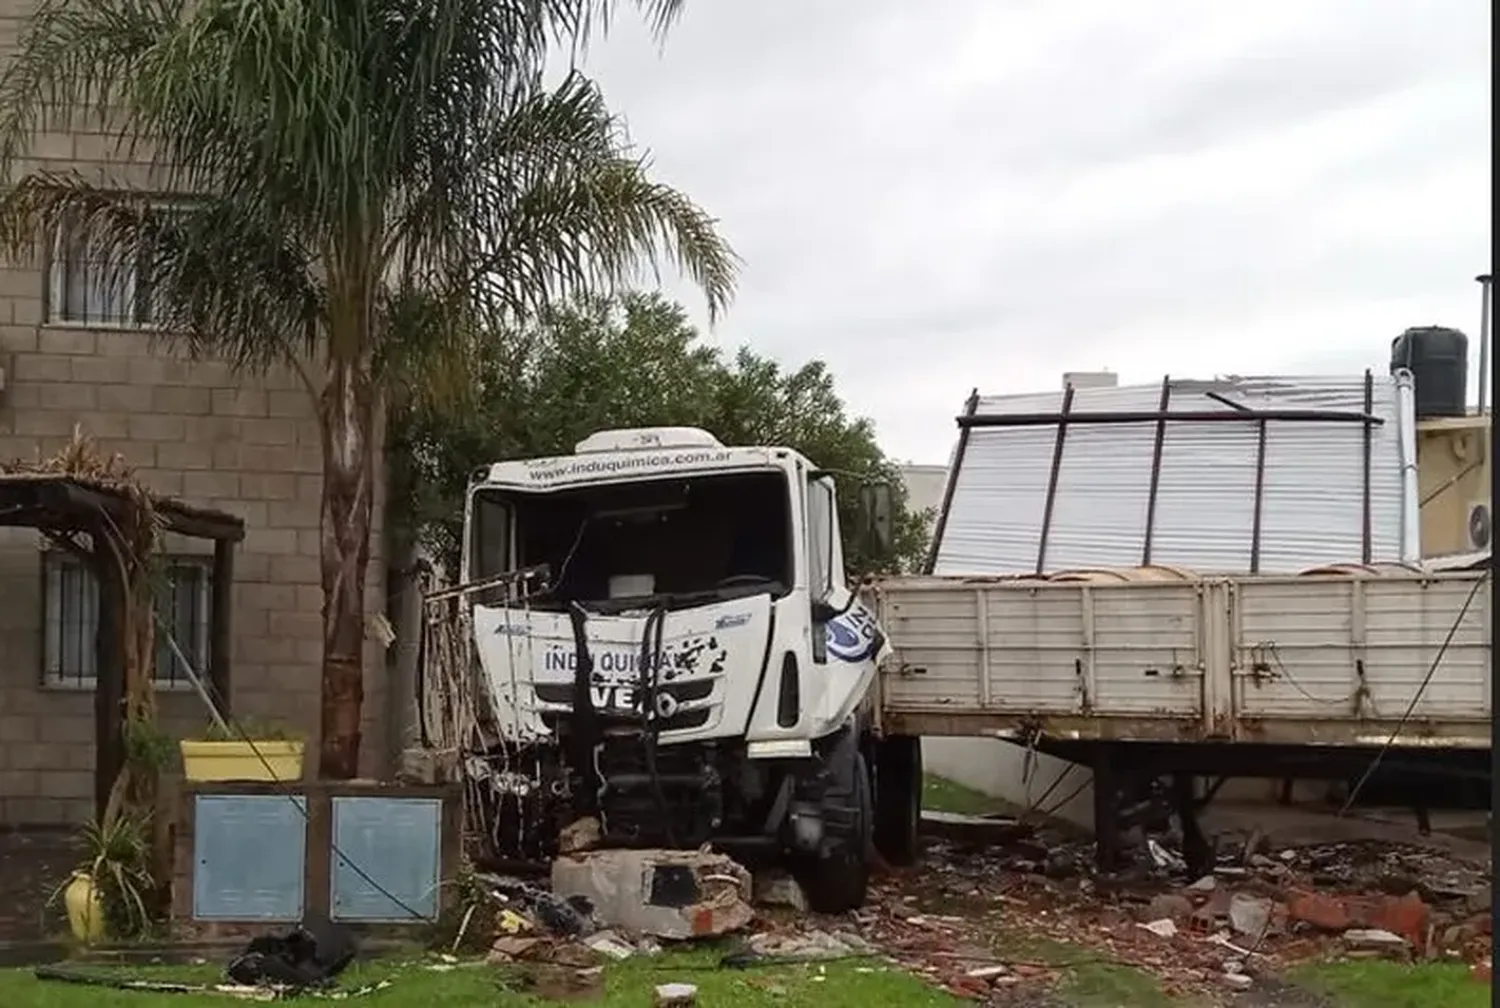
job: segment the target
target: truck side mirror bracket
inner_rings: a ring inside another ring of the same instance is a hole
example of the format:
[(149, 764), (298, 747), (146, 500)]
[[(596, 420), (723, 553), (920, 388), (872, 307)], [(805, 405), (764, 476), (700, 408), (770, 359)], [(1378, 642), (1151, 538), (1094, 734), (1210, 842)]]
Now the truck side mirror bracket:
[(889, 482), (873, 482), (861, 485), (859, 515), (862, 535), (870, 547), (877, 552), (886, 552), (892, 547), (894, 533), (894, 490)]

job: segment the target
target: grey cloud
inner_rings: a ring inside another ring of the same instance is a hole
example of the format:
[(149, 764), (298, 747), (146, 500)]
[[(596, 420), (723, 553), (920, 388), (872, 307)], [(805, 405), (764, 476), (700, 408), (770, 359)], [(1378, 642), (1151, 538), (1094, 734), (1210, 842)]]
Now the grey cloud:
[[(1489, 12), (1465, 0), (1312, 0), (1296, 5), (1219, 5), (1186, 0), (1078, 0), (1070, 5), (966, 0), (713, 4), (702, 0), (659, 52), (628, 26), (588, 61), (659, 171), (717, 214), (747, 263), (741, 295), (714, 338), (751, 345), (795, 363), (814, 355), (829, 360), (851, 405), (872, 415), (891, 449), (930, 462), (947, 457), (952, 413), (973, 383), (995, 392), (1053, 386), (1061, 370), (1129, 361), (1149, 376), (1184, 367), (1277, 369), (1305, 362), (1378, 362), (1389, 335), (1410, 324), (1470, 318), (1469, 279), (1489, 256)], [(687, 285), (669, 279), (666, 290), (696, 305)]]

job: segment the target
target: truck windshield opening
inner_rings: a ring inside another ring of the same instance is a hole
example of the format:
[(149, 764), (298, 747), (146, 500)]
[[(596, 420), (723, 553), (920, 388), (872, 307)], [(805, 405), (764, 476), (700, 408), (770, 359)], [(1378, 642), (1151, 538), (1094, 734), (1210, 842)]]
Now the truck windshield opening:
[(568, 488), (542, 493), (483, 488), (476, 492), (470, 541), (471, 579), (478, 580), (519, 568), (547, 563), (552, 571), (552, 591), (547, 597), (530, 601), (533, 608), (560, 609), (575, 601), (611, 608), (707, 596), (727, 598), (768, 592), (778, 597), (790, 590), (793, 574), (789, 490), (784, 473), (773, 471), (668, 478)]

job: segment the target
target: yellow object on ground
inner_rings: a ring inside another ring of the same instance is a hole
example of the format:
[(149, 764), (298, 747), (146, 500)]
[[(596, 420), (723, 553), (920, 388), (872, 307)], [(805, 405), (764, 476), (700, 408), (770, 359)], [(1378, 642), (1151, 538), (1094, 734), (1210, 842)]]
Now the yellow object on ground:
[(71, 933), (77, 941), (88, 944), (96, 943), (104, 937), (104, 909), (101, 897), (92, 877), (86, 872), (79, 871), (74, 873), (63, 894)]

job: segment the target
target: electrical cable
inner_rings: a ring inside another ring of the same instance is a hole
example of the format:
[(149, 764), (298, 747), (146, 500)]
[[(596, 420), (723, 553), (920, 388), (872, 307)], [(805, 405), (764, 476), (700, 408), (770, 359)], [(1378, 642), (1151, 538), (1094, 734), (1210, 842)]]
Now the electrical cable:
[[(1016, 820), (1018, 825), (1026, 821), (1029, 816), (1037, 812), (1050, 795), (1078, 768), (1079, 764), (1070, 761), (1066, 767), (1056, 776), (1054, 780), (1036, 800), (1028, 803)], [(1073, 793), (1076, 795), (1083, 788), (1081, 787)], [(1042, 813), (1046, 816), (1050, 813)]]
[(1475, 581), (1458, 615), (1450, 626), (1444, 639), (1412, 698), (1397, 724), (1375, 755), (1345, 801), (1338, 814), (1341, 818), (1349, 811), (1363, 787), (1371, 777), (1413, 713), (1440, 665), (1480, 588), (1489, 582), (1490, 576), (1487, 571), (1484, 576)]

